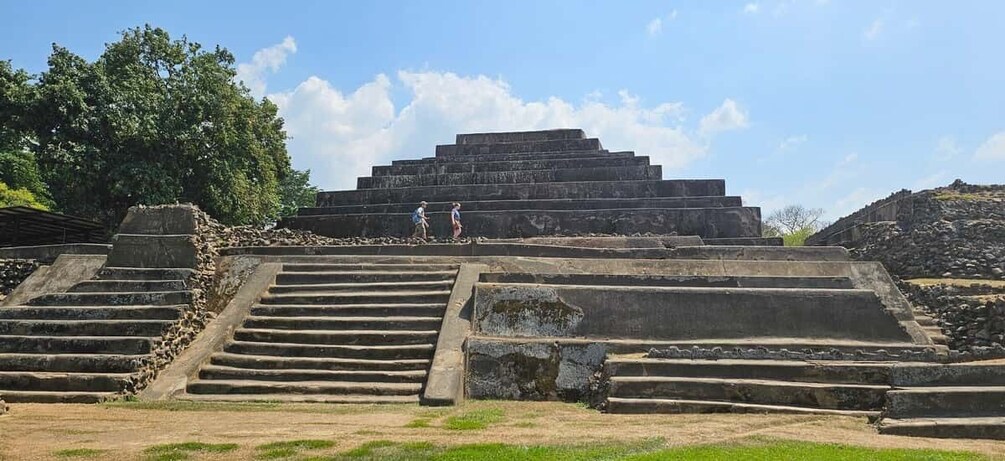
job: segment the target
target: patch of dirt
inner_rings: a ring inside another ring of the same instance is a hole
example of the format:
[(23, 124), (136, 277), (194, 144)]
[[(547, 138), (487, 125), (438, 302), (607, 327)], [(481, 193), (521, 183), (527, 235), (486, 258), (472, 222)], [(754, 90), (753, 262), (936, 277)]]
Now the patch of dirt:
[[(841, 443), (880, 448), (892, 447), (974, 451), (994, 456), (1005, 452), (1005, 442), (911, 438), (879, 435), (863, 418), (793, 415), (607, 415), (572, 404), (548, 402), (479, 402), (448, 409), (435, 409), (410, 405), (375, 406), (347, 405), (281, 404), (253, 407), (224, 404), (151, 407), (147, 405), (60, 405), (20, 404), (13, 407), (11, 414), (0, 418), (0, 460), (55, 460), (57, 450), (86, 448), (108, 450), (100, 456), (104, 460), (128, 460), (142, 458), (142, 449), (155, 445), (195, 441), (210, 443), (237, 443), (240, 449), (224, 454), (200, 455), (199, 459), (230, 460), (254, 458), (256, 446), (272, 442), (308, 439), (334, 440), (337, 445), (326, 453), (342, 452), (373, 440), (390, 440), (398, 442), (427, 442), (446, 445), (493, 442), (513, 444), (579, 444), (661, 437), (670, 445), (704, 444), (735, 440), (753, 435), (818, 442)], [(482, 430), (454, 431), (442, 427), (446, 418), (484, 409), (501, 409), (504, 418)], [(430, 427), (405, 427), (416, 418), (430, 418)]]

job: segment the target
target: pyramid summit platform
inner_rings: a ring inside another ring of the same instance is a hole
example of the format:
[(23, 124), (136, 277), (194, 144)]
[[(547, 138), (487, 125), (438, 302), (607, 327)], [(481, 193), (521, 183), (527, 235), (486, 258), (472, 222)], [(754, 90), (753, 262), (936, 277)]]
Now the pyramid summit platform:
[(649, 157), (605, 150), (598, 138), (588, 138), (581, 128), (534, 131), (457, 134), (455, 143), (435, 146), (435, 157), (395, 161), (390, 166), (373, 166), (371, 176), (357, 178), (357, 190), (319, 192), (316, 207), (301, 209), (295, 217), (284, 219), (280, 225), (334, 237), (408, 236), (412, 230), (409, 215), (422, 200), (430, 203), (427, 209), (433, 235), (448, 235), (450, 202), (461, 202), (466, 236), (509, 238), (595, 234), (664, 234), (695, 235), (705, 239), (759, 240), (761, 233), (760, 208), (743, 206), (740, 196), (727, 196), (723, 179), (665, 179), (660, 165), (651, 165)]

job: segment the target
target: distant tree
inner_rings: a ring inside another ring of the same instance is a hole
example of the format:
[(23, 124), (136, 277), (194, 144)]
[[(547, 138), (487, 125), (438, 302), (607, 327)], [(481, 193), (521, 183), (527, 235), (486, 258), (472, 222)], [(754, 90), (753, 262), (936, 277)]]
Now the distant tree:
[(35, 96), (35, 89), (31, 82), (31, 76), (23, 70), (16, 70), (12, 68), (10, 61), (0, 61), (0, 152), (14, 152), (23, 150), (28, 144), (29, 128), (25, 119), (26, 110)]
[(824, 209), (809, 209), (801, 205), (790, 205), (769, 214), (762, 222), (762, 234), (766, 237), (782, 237), (786, 246), (801, 246), (809, 236), (827, 226), (829, 224), (821, 220)]
[(47, 188), (40, 175), (34, 155), (27, 151), (10, 152), (6, 151), (0, 151), (0, 182), (4, 183), (10, 190), (24, 189), (31, 193), (40, 203), (45, 203), (49, 209), (52, 204), (50, 200)]
[(321, 192), (319, 188), (310, 184), (310, 170), (291, 170), (280, 183), (280, 217), (293, 216), (300, 207), (310, 207), (315, 205), (317, 192)]
[[(28, 99), (13, 105), (19, 125), (29, 128), (39, 168), (55, 202), (66, 212), (96, 218), (114, 227), (131, 205), (192, 202), (226, 224), (259, 224), (276, 218), (280, 209), (280, 183), (291, 170), (282, 119), (277, 115), (277, 107), (267, 100), (256, 101), (245, 86), (235, 82), (234, 57), (224, 48), (206, 49), (184, 37), (175, 41), (162, 29), (147, 26), (124, 31), (119, 41), (109, 44), (93, 64), (57, 44)], [(25, 74), (0, 70), (8, 81), (19, 81)]]
[(24, 206), (44, 210), (49, 210), (48, 206), (37, 199), (33, 193), (24, 188), (15, 189), (10, 187), (5, 183), (0, 180), (0, 208), (16, 206)]

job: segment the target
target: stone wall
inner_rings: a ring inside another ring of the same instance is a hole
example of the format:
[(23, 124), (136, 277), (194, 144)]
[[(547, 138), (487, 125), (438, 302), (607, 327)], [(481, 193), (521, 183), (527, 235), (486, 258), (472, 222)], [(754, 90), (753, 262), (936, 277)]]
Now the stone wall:
[(4, 301), (9, 294), (21, 283), (31, 275), (40, 265), (39, 261), (31, 260), (9, 259), (0, 259), (0, 302)]

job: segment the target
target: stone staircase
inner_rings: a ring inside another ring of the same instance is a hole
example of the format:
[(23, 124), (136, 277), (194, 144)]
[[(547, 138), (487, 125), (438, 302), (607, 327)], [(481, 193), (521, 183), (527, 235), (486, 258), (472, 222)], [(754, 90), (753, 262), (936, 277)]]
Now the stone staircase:
[(743, 206), (739, 196), (726, 196), (724, 180), (662, 180), (662, 167), (650, 164), (650, 158), (629, 152), (605, 151), (597, 138), (588, 138), (581, 129), (564, 129), (543, 131), (459, 134), (455, 144), (436, 146), (436, 157), (395, 161), (390, 165), (373, 167), (371, 176), (358, 178), (356, 190), (319, 192), (316, 207), (302, 208), (295, 217), (285, 219), (281, 225), (336, 237), (406, 236), (411, 234), (409, 215), (421, 201), (427, 201), (432, 235), (450, 235), (449, 219), (450, 202), (461, 201), (465, 235), (492, 238), (510, 238), (554, 235), (655, 233), (662, 234), (695, 235), (708, 239), (727, 238), (761, 244), (760, 208)]
[(458, 265), (416, 264), (284, 264), (275, 281), (220, 352), (214, 353), (199, 371), (197, 379), (189, 382), (184, 398), (199, 400), (264, 400), (371, 403), (400, 403), (417, 402), (426, 380), (446, 306), (458, 269)]
[(27, 305), (0, 308), (0, 394), (10, 403), (30, 402), (53, 403), (88, 403), (102, 401), (133, 390), (144, 367), (152, 358), (152, 352), (164, 333), (181, 318), (191, 301), (191, 295), (186, 282), (194, 271), (190, 269), (115, 267), (102, 268), (96, 278), (76, 284), (65, 293), (46, 294), (30, 300)]
[(906, 367), (896, 369), (892, 378), (895, 388), (886, 394), (886, 406), (878, 429), (884, 434), (948, 438), (979, 438), (1005, 440), (1005, 359), (991, 362), (960, 363), (925, 367)]

